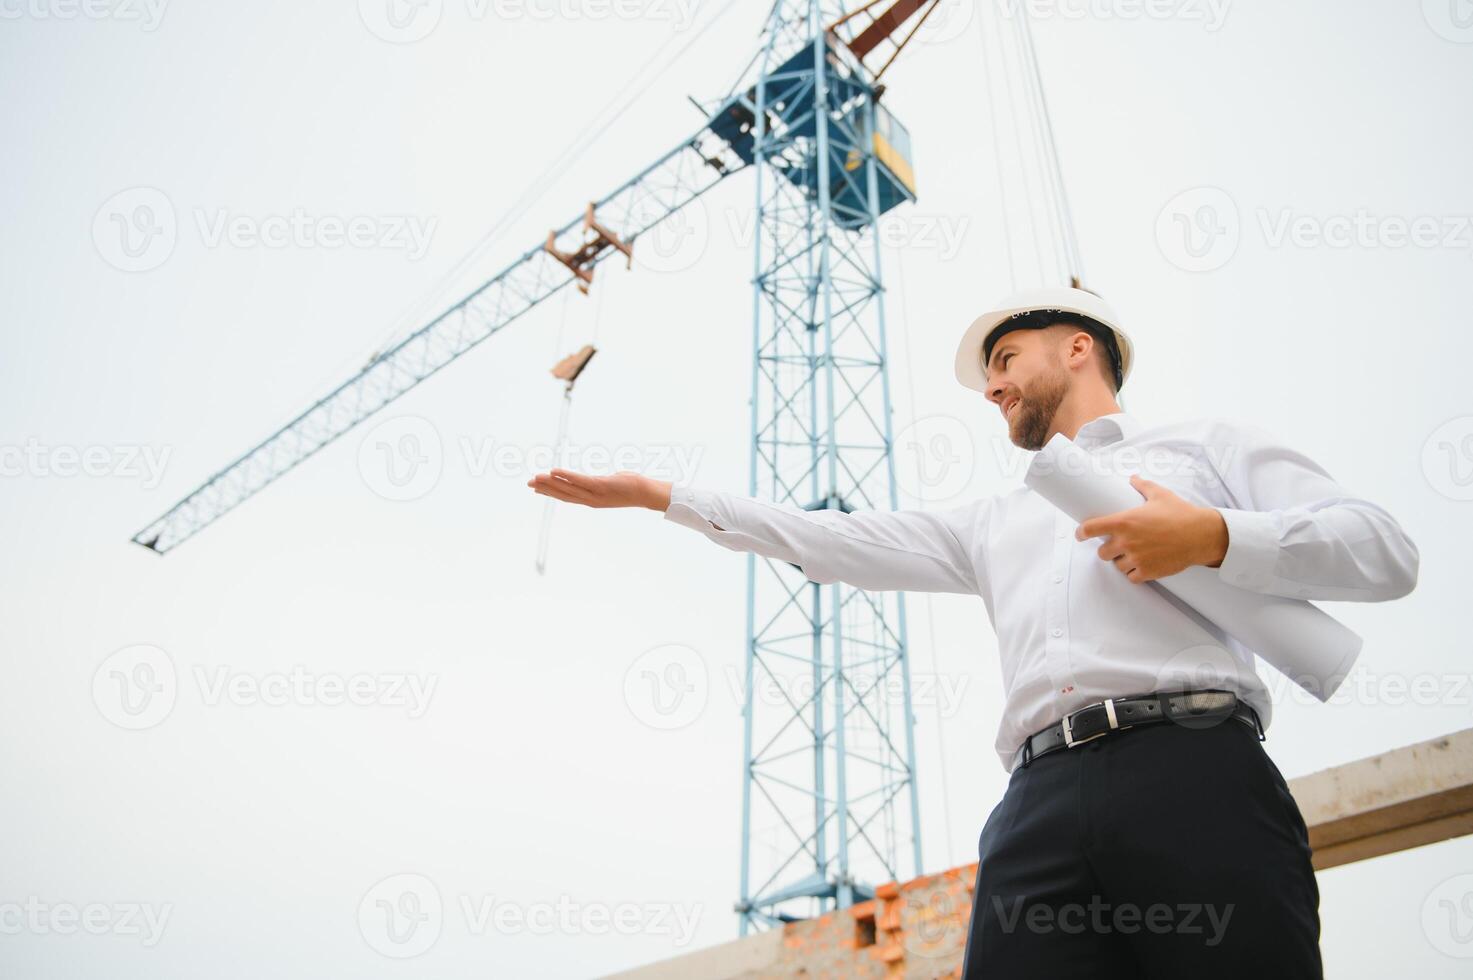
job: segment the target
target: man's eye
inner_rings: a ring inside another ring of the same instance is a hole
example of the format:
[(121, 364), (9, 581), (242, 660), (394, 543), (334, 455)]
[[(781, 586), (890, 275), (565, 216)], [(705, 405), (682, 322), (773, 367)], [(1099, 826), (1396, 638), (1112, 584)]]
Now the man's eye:
[(1005, 368), (1010, 360), (1015, 354), (1009, 353), (1005, 354), (1001, 362), (1003, 367)]

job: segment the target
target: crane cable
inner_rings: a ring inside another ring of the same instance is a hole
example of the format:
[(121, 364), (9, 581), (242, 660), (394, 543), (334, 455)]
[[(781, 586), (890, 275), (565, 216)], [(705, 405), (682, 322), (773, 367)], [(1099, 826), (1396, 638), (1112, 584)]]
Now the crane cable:
[(1029, 79), (1035, 100), (1034, 120), (1041, 130), (1041, 136), (1046, 149), (1045, 157), (1049, 164), (1047, 173), (1051, 179), (1059, 223), (1060, 242), (1064, 250), (1066, 266), (1072, 282), (1083, 279), (1082, 257), (1078, 243), (1077, 232), (1069, 205), (1062, 169), (1047, 102), (1029, 18), (1025, 15), (1018, 17), (1018, 27), (1023, 55), (1029, 68), (1025, 73)]
[[(398, 316), (389, 331), (373, 350), (369, 361), (377, 358), (405, 333), (421, 326), (425, 317), (460, 275), (495, 244), (514, 221), (518, 220), (543, 199), (556, 183), (624, 114), (688, 53), (692, 46), (734, 7), (736, 0), (727, 0), (713, 16), (698, 30), (636, 91), (626, 98), (626, 93), (646, 74), (657, 58), (681, 35), (673, 31), (579, 132), (537, 179), (514, 198), (515, 203), (508, 207), (481, 238), (420, 298)], [(599, 122), (612, 109), (613, 115)]]
[[(1007, 166), (1002, 150), (1005, 141), (999, 129), (1000, 101), (1005, 104), (1012, 137), (1010, 144), (1016, 155), (1028, 228), (1039, 281), (1042, 285), (1059, 278), (1069, 285), (1082, 280), (1083, 268), (1076, 227), (1064, 187), (1062, 170), (1027, 14), (1020, 10), (1014, 18), (1014, 43), (1010, 46), (1000, 23), (995, 32), (997, 39), (996, 59), (988, 42), (988, 28), (980, 17), (977, 23), (985, 72), (993, 155), (1000, 198), (1005, 257), (1011, 289), (1016, 290), (1019, 278), (1015, 265), (1016, 244), (1009, 209)], [(994, 84), (991, 66), (997, 62), (1002, 85)], [(1038, 173), (1041, 183), (1036, 189), (1029, 176)], [(1014, 61), (1020, 78), (1015, 90)], [(1008, 47), (1016, 48), (1010, 58)], [(996, 16), (1013, 16), (1001, 11)]]
[[(564, 457), (570, 419), (574, 381), (569, 381), (563, 390), (557, 434), (555, 439), (552, 465), (566, 468), (568, 464)], [(545, 574), (550, 544), (551, 525), (556, 501), (550, 496), (544, 503), (535, 568), (539, 574)], [(596, 347), (599, 331), (605, 290), (602, 285), (591, 287), (597, 294), (594, 299), (592, 334), (589, 344)], [(567, 322), (569, 301), (572, 295), (571, 291), (564, 291), (560, 321), (553, 355), (558, 358), (564, 349), (563, 337)]]

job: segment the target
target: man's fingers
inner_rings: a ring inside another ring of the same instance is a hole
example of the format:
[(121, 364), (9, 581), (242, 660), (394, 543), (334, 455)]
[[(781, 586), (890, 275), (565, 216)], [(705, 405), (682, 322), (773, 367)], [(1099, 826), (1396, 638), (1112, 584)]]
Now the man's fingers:
[(530, 484), (536, 492), (569, 502), (588, 503), (594, 499), (595, 494), (565, 479), (546, 474), (538, 474)]
[(551, 477), (563, 480), (584, 491), (592, 493), (597, 492), (600, 486), (595, 482), (597, 478), (569, 470), (555, 468), (551, 470)]
[(1076, 531), (1076, 539), (1081, 540), (1108, 534), (1115, 530), (1118, 525), (1116, 515), (1107, 515), (1087, 520), (1079, 525)]

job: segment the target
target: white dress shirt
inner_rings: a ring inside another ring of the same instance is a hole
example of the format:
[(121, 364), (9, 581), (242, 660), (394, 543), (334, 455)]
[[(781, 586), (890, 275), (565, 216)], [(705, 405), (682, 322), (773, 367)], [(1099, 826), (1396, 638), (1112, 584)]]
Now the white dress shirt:
[[(1116, 566), (1096, 554), (1104, 538), (1074, 539), (1077, 523), (1027, 487), (934, 511), (813, 511), (718, 491), (676, 486), (664, 518), (699, 531), (724, 548), (791, 562), (815, 583), (843, 582), (866, 591), (904, 590), (980, 594), (997, 635), (1005, 698), (995, 748), (1006, 770), (1026, 736), (1060, 721), (1066, 713), (1102, 699), (1151, 692), (1206, 647), (1219, 654), (1213, 686), (1234, 689), (1269, 725), (1272, 705), (1251, 651), (1157, 589), (1130, 582)], [(1147, 428), (1126, 412), (1096, 418), (1081, 426), (1073, 442), (1122, 474), (1138, 473), (1194, 503), (1221, 511), (1230, 539), (1218, 574), (1234, 586), (1274, 595), (1316, 600), (1382, 601), (1406, 595), (1416, 584), (1420, 552), (1384, 509), (1343, 489), (1318, 464), (1256, 427), (1213, 418)]]

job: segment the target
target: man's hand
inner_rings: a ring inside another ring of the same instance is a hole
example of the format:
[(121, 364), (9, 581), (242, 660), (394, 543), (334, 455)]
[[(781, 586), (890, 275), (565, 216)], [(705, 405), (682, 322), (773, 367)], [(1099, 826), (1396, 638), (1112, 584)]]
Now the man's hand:
[(536, 492), (563, 501), (599, 508), (626, 507), (642, 507), (662, 511), (669, 507), (672, 482), (652, 479), (631, 471), (621, 471), (609, 476), (597, 476), (555, 468), (548, 473), (537, 474), (526, 484)]
[(1085, 521), (1076, 530), (1076, 540), (1105, 536), (1106, 540), (1097, 551), (1101, 559), (1113, 562), (1131, 582), (1141, 583), (1173, 575), (1193, 565), (1219, 566), (1227, 550), (1228, 531), (1220, 513), (1213, 508), (1194, 505), (1164, 487), (1133, 474), (1130, 483), (1146, 497), (1140, 506)]

